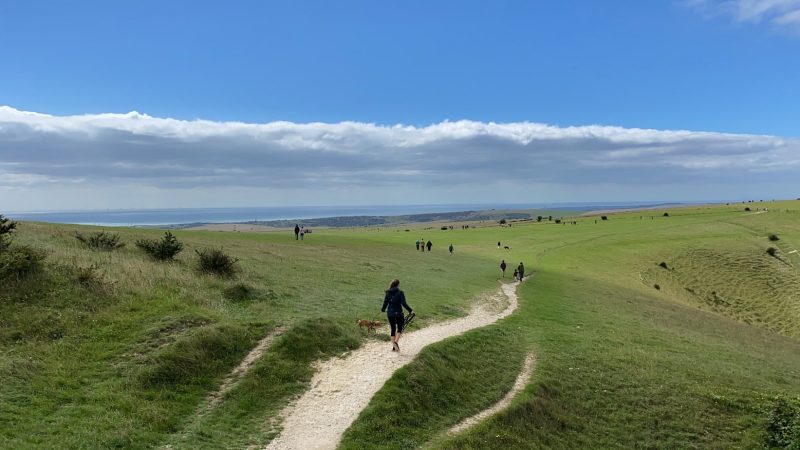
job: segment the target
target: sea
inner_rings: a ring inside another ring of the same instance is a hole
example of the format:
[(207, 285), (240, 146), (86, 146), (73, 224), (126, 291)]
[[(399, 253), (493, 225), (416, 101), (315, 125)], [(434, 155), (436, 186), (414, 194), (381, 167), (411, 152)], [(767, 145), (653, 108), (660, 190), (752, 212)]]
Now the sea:
[(118, 209), (98, 210), (9, 212), (3, 214), (14, 220), (32, 221), (56, 223), (110, 226), (158, 226), (203, 223), (239, 223), (255, 221), (285, 220), (356, 216), (388, 216), (495, 209), (506, 210), (530, 209), (576, 211), (606, 210), (651, 207), (666, 205), (685, 204), (685, 202), (591, 202), (587, 203), (488, 204), (449, 204), (403, 205), (332, 206), (240, 207), (150, 209)]

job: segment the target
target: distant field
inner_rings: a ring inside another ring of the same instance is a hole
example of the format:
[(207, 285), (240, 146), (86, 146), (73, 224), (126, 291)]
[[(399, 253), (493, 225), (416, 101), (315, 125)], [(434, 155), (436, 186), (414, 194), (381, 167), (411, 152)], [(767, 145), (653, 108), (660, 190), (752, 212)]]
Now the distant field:
[[(430, 224), (316, 230), (302, 242), (286, 231), (225, 232), (173, 230), (186, 247), (174, 264), (154, 263), (132, 244), (137, 238), (160, 238), (162, 230), (116, 229), (127, 246), (111, 253), (82, 249), (72, 233), (100, 228), (21, 223), (15, 241), (46, 250), (46, 269), (32, 278), (0, 284), (0, 441), (0, 448), (150, 448), (168, 444), (176, 448), (238, 448), (267, 443), (276, 434), (276, 414), (308, 385), (314, 360), (354, 349), (369, 337), (355, 326), (356, 318), (379, 319), (383, 289), (396, 276), (419, 317), (418, 327), (464, 315), (478, 294), (496, 290), (501, 258), (512, 268), (522, 260), (535, 277), (521, 287), (519, 310), (498, 324), (432, 345), (384, 386), (345, 436), (341, 448), (753, 448), (781, 446), (774, 431), (776, 404), (797, 405), (800, 387), (800, 200), (639, 211), (569, 218), (578, 224), (526, 221), (500, 227), (494, 220), (471, 222), (471, 229), (442, 230)], [(287, 330), (213, 411), (199, 418), (196, 409), (257, 341), (279, 325)], [(449, 427), (493, 403), (509, 389), (528, 350), (538, 355), (531, 382), (509, 409), (456, 436), (443, 434)], [(195, 249), (217, 247), (238, 258), (241, 272), (232, 280), (197, 274)], [(431, 254), (413, 250), (418, 237), (435, 243)], [(94, 275), (89, 283), (78, 281), (88, 267)], [(402, 413), (397, 414), (397, 392), (404, 392)]]

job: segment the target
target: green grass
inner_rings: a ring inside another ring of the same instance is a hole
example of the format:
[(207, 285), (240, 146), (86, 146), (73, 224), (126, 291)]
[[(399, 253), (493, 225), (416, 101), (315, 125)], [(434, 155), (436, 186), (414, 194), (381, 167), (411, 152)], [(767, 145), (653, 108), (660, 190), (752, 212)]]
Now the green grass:
[[(676, 209), (612, 214), (607, 222), (579, 216), (577, 225), (523, 222), (507, 227), (477, 223), (469, 230), (440, 231), (438, 225), (319, 230), (300, 243), (289, 233), (174, 232), (185, 247), (172, 264), (153, 261), (131, 243), (162, 236), (158, 230), (114, 229), (128, 245), (115, 251), (87, 251), (74, 237), (74, 229), (87, 233), (98, 228), (21, 223), (14, 242), (46, 250), (45, 270), (23, 281), (0, 283), (0, 429), (0, 448), (147, 448), (169, 443), (181, 448), (237, 448), (266, 443), (274, 434), (273, 422), (283, 406), (306, 387), (313, 372), (311, 361), (357, 347), (367, 337), (355, 327), (355, 318), (378, 318), (383, 289), (396, 276), (418, 315), (419, 326), (465, 314), (474, 295), (495, 289), (501, 257), (513, 268), (521, 261), (537, 275), (521, 287), (519, 310), (496, 325), (435, 344), (394, 375), (346, 433), (342, 448), (751, 448), (782, 445), (799, 426), (789, 406), (800, 396), (800, 301), (798, 297), (800, 230), (800, 201)], [(279, 324), (288, 330), (213, 412), (197, 420), (196, 409), (255, 342)], [(496, 402), (509, 389), (529, 349), (538, 355), (532, 381), (508, 409), (456, 437), (443, 434), (450, 426)], [(195, 249), (218, 248), (239, 259), (240, 273), (229, 281), (197, 272)], [(435, 242), (432, 254), (414, 252), (417, 237)], [(748, 215), (743, 207), (767, 208), (768, 212)], [(774, 258), (765, 252), (771, 245), (779, 250)], [(496, 249), (498, 239), (512, 250)]]

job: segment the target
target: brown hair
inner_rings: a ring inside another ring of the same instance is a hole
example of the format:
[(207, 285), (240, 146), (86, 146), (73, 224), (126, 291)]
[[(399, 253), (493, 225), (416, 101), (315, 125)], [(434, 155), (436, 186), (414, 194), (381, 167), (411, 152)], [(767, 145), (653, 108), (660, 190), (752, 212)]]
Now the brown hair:
[(398, 286), (400, 282), (399, 279), (393, 279), (390, 284), (388, 290), (387, 288), (387, 293), (389, 289), (394, 288)]

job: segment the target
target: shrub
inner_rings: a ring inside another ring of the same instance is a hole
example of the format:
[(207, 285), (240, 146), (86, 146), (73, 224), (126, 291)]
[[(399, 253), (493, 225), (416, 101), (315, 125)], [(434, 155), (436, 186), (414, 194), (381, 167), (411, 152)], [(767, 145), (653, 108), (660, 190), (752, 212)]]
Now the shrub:
[(497, 222), (502, 225), (506, 224), (506, 219), (501, 219)]
[(448, 227), (447, 226), (443, 226), (439, 229), (444, 230), (448, 230)]
[(664, 212), (663, 215), (663, 217), (669, 217), (669, 213), (668, 212)]
[(604, 215), (602, 217), (601, 215), (601, 220), (608, 220), (608, 217)]
[(135, 245), (146, 252), (151, 258), (161, 261), (168, 261), (173, 260), (176, 255), (182, 250), (183, 244), (177, 241), (177, 238), (168, 231), (167, 231), (161, 240), (155, 240), (141, 239), (136, 241)]
[(16, 245), (12, 247), (6, 247), (0, 254), (0, 279), (8, 279), (13, 278), (20, 279), (25, 277), (40, 270), (42, 266), (41, 263), (45, 256), (43, 252), (27, 245)]
[(776, 241), (780, 240), (780, 239), (777, 235), (773, 234), (769, 234), (768, 239), (773, 242)]
[(243, 283), (237, 283), (226, 288), (223, 293), (226, 298), (235, 301), (242, 301), (247, 300), (253, 297), (256, 291), (250, 286)]
[(10, 237), (11, 233), (16, 229), (17, 223), (7, 218), (0, 214), (0, 252), (8, 248), (10, 244)]
[(752, 210), (748, 207), (745, 207), (744, 211), (750, 211)]
[(796, 400), (791, 401), (783, 398), (777, 398), (770, 412), (767, 427), (767, 448), (774, 448), (796, 449), (800, 448), (800, 401)]
[(119, 242), (120, 236), (114, 233), (109, 233), (105, 231), (101, 231), (99, 232), (94, 232), (87, 235), (77, 232), (75, 234), (76, 239), (82, 243), (86, 247), (93, 250), (115, 250), (124, 247), (125, 243)]
[(666, 262), (662, 261), (662, 262), (658, 264), (661, 267), (665, 269), (668, 269), (668, 266)]
[(239, 258), (234, 258), (226, 254), (220, 249), (205, 249), (201, 250), (195, 250), (199, 257), (199, 272), (226, 277), (232, 277), (238, 270), (236, 263)]
[(556, 224), (560, 224), (561, 223), (561, 219), (556, 219), (555, 222)]
[(543, 220), (543, 216), (539, 215), (538, 217), (537, 215), (537, 222), (541, 222)]
[(654, 284), (654, 288), (657, 290), (661, 290), (659, 289), (661, 288), (659, 284)]
[(76, 282), (85, 288), (95, 290), (106, 286), (102, 275), (99, 270), (100, 266), (97, 264), (92, 264), (86, 267), (76, 266), (74, 267), (73, 272)]
[(771, 256), (775, 257), (777, 252), (777, 248), (773, 247), (769, 247), (767, 250), (767, 253)]

